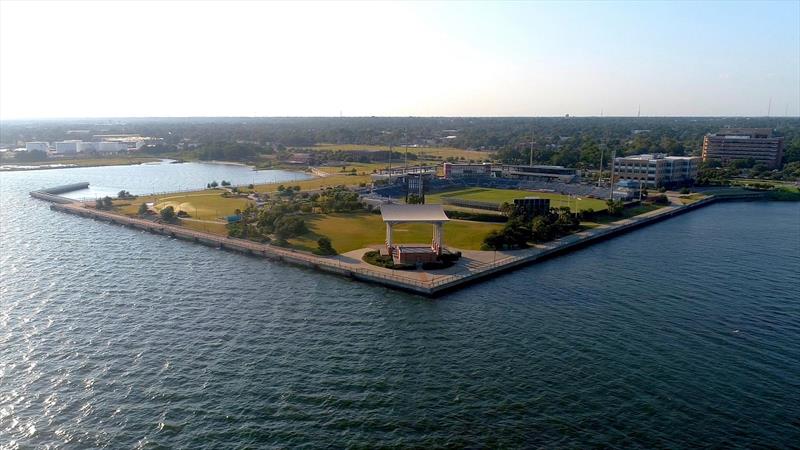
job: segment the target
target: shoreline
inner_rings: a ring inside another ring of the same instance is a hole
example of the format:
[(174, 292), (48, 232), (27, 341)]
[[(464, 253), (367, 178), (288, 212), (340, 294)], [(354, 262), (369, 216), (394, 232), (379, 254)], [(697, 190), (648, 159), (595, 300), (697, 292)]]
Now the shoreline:
[(189, 229), (178, 225), (159, 223), (86, 207), (84, 203), (58, 196), (64, 186), (29, 193), (32, 197), (51, 202), (50, 209), (171, 237), (269, 259), (280, 261), (362, 281), (429, 297), (435, 297), (510, 271), (554, 257), (628, 232), (720, 201), (737, 200), (758, 200), (766, 198), (761, 192), (727, 196), (713, 195), (686, 205), (671, 205), (630, 218), (620, 220), (566, 236), (544, 244), (538, 244), (528, 249), (504, 251), (463, 251), (464, 256), (452, 268), (435, 271), (398, 271), (369, 265), (360, 259), (366, 249), (356, 250), (339, 255), (326, 257), (286, 248)]
[[(101, 167), (127, 166), (147, 164), (156, 162), (171, 161), (171, 159), (164, 159), (158, 158), (144, 157), (138, 159), (147, 159), (144, 161), (138, 161), (129, 158), (127, 162), (122, 162), (107, 164), (99, 160), (93, 160), (99, 163), (82, 164), (70, 163), (60, 163), (56, 162), (37, 165), (18, 165), (14, 164), (6, 165), (0, 165), (0, 173), (11, 172), (42, 171), (40, 170), (71, 169), (78, 168)], [(77, 160), (68, 160), (72, 162)]]

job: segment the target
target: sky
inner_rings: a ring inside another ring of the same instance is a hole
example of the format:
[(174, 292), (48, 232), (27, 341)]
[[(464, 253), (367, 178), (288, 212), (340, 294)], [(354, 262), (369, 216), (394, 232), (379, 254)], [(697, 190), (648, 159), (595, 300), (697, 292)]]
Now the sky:
[(800, 1), (720, 2), (501, 2), (310, 3), (177, 1), (37, 2), (0, 0), (0, 119), (90, 117), (297, 116), (599, 116), (664, 116), (800, 116)]

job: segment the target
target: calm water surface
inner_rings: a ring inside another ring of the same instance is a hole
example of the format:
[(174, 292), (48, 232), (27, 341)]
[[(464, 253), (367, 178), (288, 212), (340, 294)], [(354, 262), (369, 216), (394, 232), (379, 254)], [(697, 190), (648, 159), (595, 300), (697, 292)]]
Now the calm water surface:
[(712, 447), (796, 447), (800, 435), (800, 205), (784, 203), (732, 203), (715, 205), (434, 300), (49, 211), (48, 204), (28, 198), (28, 190), (70, 182), (89, 181), (94, 189), (88, 196), (127, 189), (134, 193), (200, 187), (217, 178), (240, 183), (294, 177), (286, 172), (255, 173), (240, 167), (185, 164), (0, 173), (0, 448), (30, 447), (77, 448), (402, 447)]

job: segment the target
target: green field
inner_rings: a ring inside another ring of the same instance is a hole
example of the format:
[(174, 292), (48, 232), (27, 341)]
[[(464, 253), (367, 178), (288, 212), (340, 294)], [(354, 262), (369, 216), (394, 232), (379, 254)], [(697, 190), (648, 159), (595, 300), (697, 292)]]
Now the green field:
[(154, 203), (154, 208), (158, 211), (168, 206), (172, 206), (176, 213), (183, 210), (192, 218), (203, 220), (216, 220), (229, 215), (233, 215), (236, 209), (244, 209), (252, 202), (245, 198), (227, 198), (222, 196), (223, 190), (207, 190), (202, 191), (161, 196), (142, 196), (132, 200), (119, 200), (114, 203), (122, 213), (130, 215), (137, 215), (139, 206), (143, 203)]
[[(381, 244), (385, 241), (385, 227), (380, 215), (367, 213), (353, 213), (347, 214), (311, 215), (304, 217), (311, 233), (304, 237), (290, 240), (291, 244), (299, 249), (310, 250), (317, 248), (317, 240), (321, 234), (329, 237), (334, 248), (341, 253), (366, 247), (370, 245)], [(501, 228), (503, 224), (494, 224), (453, 220), (444, 225), (445, 245), (468, 250), (479, 250), (484, 238), (490, 231)], [(430, 243), (432, 236), (432, 225), (422, 224), (402, 224), (393, 227), (393, 237), (396, 243)]]
[(529, 197), (537, 197), (550, 199), (552, 207), (570, 206), (574, 209), (577, 203), (577, 210), (586, 209), (592, 209), (596, 211), (605, 210), (606, 205), (604, 200), (580, 197), (578, 199), (556, 193), (484, 188), (470, 188), (427, 195), (426, 196), (426, 203), (442, 203), (442, 198), (454, 198), (495, 203), (500, 204), (504, 202), (513, 203), (514, 199)]

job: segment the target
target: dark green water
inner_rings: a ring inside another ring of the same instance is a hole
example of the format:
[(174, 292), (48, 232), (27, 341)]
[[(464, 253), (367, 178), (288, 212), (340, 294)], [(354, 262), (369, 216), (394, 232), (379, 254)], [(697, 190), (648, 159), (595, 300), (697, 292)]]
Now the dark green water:
[[(800, 441), (800, 209), (797, 203), (733, 203), (714, 205), (434, 300), (53, 212), (43, 203), (26, 197), (30, 189), (76, 181), (90, 181), (99, 188), (150, 192), (139, 166), (0, 174), (0, 448), (47, 446), (59, 448), (424, 447), (670, 447), (793, 447)], [(158, 182), (164, 191), (209, 178), (189, 166), (174, 169)], [(231, 171), (225, 179), (251, 175)]]

